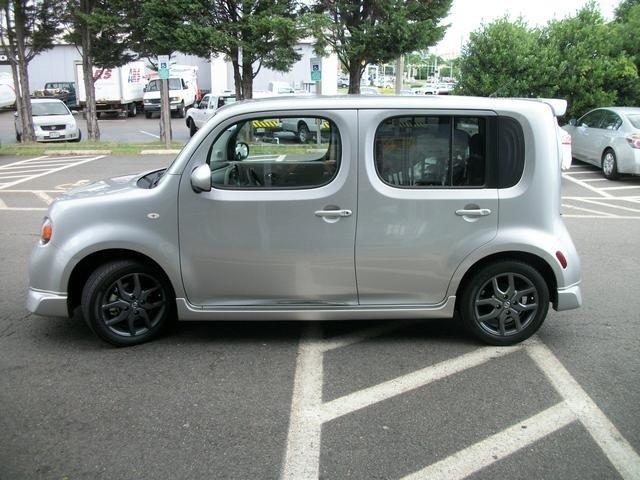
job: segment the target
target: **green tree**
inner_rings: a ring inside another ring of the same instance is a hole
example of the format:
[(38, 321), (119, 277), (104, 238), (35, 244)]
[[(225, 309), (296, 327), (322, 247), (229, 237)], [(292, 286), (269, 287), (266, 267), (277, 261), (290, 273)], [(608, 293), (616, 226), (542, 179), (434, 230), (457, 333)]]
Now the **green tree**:
[(310, 28), (317, 40), (316, 50), (319, 55), (328, 49), (335, 52), (340, 62), (349, 73), (350, 79), (348, 93), (359, 93), (361, 77), (367, 64), (381, 64), (389, 62), (406, 53), (425, 49), (433, 45), (442, 38), (447, 27), (440, 24), (440, 20), (446, 16), (451, 6), (451, 0), (318, 0), (310, 7), (314, 13), (308, 17)]
[(468, 42), (463, 48), (459, 63), (459, 80), (456, 91), (461, 94), (483, 96), (530, 96), (535, 93), (540, 80), (539, 67), (539, 31), (529, 28), (521, 18), (514, 21), (504, 17), (482, 27), (471, 34)]
[(121, 0), (70, 0), (67, 4), (67, 33), (64, 38), (78, 46), (82, 56), (83, 74), (83, 79), (86, 95), (85, 111), (87, 122), (87, 135), (90, 140), (100, 140), (100, 133), (97, 118), (95, 90), (95, 82), (99, 75), (94, 76), (94, 66), (104, 69), (118, 67), (132, 60), (135, 56), (129, 51), (130, 46), (131, 18), (127, 9), (128, 2)]
[(38, 54), (49, 49), (53, 46), (53, 40), (60, 31), (60, 13), (62, 9), (61, 0), (0, 0), (0, 42), (6, 54), (11, 65), (16, 95), (16, 109), (20, 117), (23, 142), (35, 140), (29, 86), (28, 64)]
[(190, 6), (190, 28), (182, 32), (186, 52), (208, 58), (212, 55), (222, 54), (232, 63), (236, 95), (240, 99), (248, 99), (253, 97), (253, 81), (262, 67), (280, 71), (287, 71), (300, 57), (294, 47), (304, 33), (298, 20), (300, 8), (296, 0), (194, 0)]
[(541, 56), (541, 76), (545, 81), (543, 87), (536, 91), (536, 95), (566, 98), (570, 104), (567, 113), (568, 118), (577, 116), (592, 108), (623, 103), (634, 97), (638, 87), (638, 71), (631, 58), (617, 47), (615, 26), (606, 22), (594, 4), (590, 3), (577, 12), (576, 16), (565, 19), (551, 21), (544, 30), (540, 46)]

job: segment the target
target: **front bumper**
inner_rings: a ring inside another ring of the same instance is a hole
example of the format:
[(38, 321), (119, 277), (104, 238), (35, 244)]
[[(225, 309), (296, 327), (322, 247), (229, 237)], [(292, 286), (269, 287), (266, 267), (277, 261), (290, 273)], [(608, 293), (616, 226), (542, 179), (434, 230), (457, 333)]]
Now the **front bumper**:
[[(65, 141), (77, 139), (79, 136), (79, 131), (77, 128), (75, 131), (71, 130), (45, 131), (40, 130), (36, 131), (36, 142), (44, 142)], [(54, 136), (51, 135), (54, 134)]]
[(43, 316), (60, 317), (68, 317), (67, 295), (63, 293), (43, 291), (29, 288), (27, 297), (26, 306), (27, 310), (35, 314)]
[[(144, 111), (149, 112), (160, 112), (161, 108), (161, 104), (149, 104), (145, 103), (144, 106)], [(174, 102), (170, 103), (170, 110), (173, 111), (177, 111), (179, 107), (181, 104), (181, 102)]]
[(579, 308), (582, 304), (582, 295), (580, 285), (579, 283), (563, 288), (559, 288), (557, 291), (557, 302), (554, 306), (555, 310), (560, 311), (569, 310)]

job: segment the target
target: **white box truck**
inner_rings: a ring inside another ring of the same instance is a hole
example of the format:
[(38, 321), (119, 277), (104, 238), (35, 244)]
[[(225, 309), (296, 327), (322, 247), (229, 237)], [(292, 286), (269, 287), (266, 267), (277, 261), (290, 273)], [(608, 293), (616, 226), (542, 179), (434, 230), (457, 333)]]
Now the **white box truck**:
[[(144, 61), (135, 61), (116, 68), (93, 67), (93, 72), (95, 80), (95, 86), (96, 106), (99, 117), (101, 113), (115, 113), (132, 117), (136, 116), (138, 109), (142, 107), (144, 90), (147, 80), (147, 71)], [(78, 102), (82, 109), (86, 104), (86, 93), (83, 74), (83, 67), (80, 61), (75, 63), (76, 83), (78, 87)]]

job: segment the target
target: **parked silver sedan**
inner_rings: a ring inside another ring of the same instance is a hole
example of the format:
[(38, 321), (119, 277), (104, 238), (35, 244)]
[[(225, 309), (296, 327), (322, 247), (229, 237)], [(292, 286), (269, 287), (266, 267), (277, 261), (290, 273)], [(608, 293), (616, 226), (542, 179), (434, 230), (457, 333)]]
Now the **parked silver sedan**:
[(573, 156), (578, 159), (602, 168), (603, 174), (606, 178), (613, 180), (621, 174), (627, 174), (640, 175), (640, 108), (626, 107), (609, 107), (592, 110), (577, 120), (573, 119), (563, 127), (572, 137), (572, 144)]

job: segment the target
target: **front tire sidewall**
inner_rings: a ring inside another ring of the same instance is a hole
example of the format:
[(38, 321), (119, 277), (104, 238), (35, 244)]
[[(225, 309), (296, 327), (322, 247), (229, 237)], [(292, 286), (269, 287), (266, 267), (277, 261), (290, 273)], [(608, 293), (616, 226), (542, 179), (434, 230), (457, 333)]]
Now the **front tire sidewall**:
[[(487, 266), (472, 276), (467, 284), (461, 298), (459, 308), (463, 322), (467, 330), (477, 338), (490, 345), (505, 346), (516, 344), (532, 336), (542, 325), (547, 315), (549, 307), (549, 289), (542, 275), (533, 267), (523, 262), (517, 261), (504, 261)], [(486, 331), (476, 322), (475, 305), (475, 300), (480, 288), (493, 277), (504, 273), (515, 273), (526, 277), (533, 283), (538, 293), (538, 300), (539, 307), (535, 317), (523, 330), (513, 335), (505, 336), (493, 335)]]
[[(603, 154), (601, 161), (601, 165), (602, 171), (604, 177), (610, 180), (616, 180), (619, 176), (617, 165), (617, 158), (614, 151), (608, 148)], [(610, 173), (605, 172), (605, 160), (609, 154), (613, 159), (613, 165)]]
[[(120, 347), (136, 345), (149, 341), (157, 337), (175, 317), (175, 296), (165, 276), (160, 272), (141, 263), (124, 260), (108, 263), (98, 268), (91, 274), (84, 287), (81, 304), (83, 316), (88, 325), (95, 334), (104, 341), (112, 345)], [(167, 301), (167, 307), (160, 321), (150, 330), (140, 335), (133, 337), (120, 336), (110, 330), (102, 321), (101, 301), (106, 290), (119, 278), (132, 273), (142, 273), (153, 277), (162, 285)]]
[(191, 137), (196, 134), (197, 129), (194, 121), (191, 117), (189, 120), (189, 132)]

